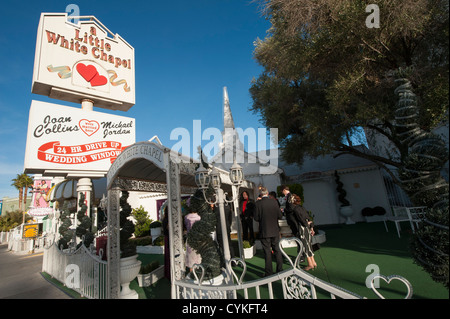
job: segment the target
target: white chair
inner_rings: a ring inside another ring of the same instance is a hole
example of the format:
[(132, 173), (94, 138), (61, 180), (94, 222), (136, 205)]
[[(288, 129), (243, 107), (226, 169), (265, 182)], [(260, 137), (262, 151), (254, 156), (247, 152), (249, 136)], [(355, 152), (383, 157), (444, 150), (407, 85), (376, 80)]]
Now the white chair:
[(418, 207), (408, 207), (406, 208), (412, 231), (415, 232), (416, 228), (418, 228), (419, 223), (422, 222), (426, 212), (426, 208), (425, 206), (422, 206)]
[[(400, 223), (408, 221), (410, 223), (412, 231), (415, 232), (415, 228), (416, 228), (423, 217), (425, 213), (425, 207), (392, 207), (393, 215), (387, 218), (390, 221), (394, 222), (395, 224), (399, 239), (401, 237), (400, 234), (401, 228)], [(416, 227), (413, 225), (416, 224)]]
[(407, 211), (405, 207), (392, 207), (393, 216), (389, 216), (387, 220), (394, 222), (395, 224), (399, 239), (401, 237), (400, 234), (401, 228), (400, 223), (403, 222), (410, 221)]

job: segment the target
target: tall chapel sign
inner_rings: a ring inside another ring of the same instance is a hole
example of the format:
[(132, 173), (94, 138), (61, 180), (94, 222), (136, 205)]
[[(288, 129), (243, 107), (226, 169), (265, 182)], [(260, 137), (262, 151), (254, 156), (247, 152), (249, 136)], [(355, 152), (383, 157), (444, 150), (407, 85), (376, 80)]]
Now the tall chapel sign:
[[(32, 93), (40, 94), (56, 99), (80, 104), (84, 100), (89, 100), (97, 107), (113, 110), (128, 111), (135, 103), (135, 81), (134, 48), (130, 45), (118, 34), (114, 34), (93, 16), (78, 17), (77, 23), (69, 22), (67, 13), (41, 13), (38, 29), (32, 87)], [(89, 177), (93, 178), (105, 176), (117, 156), (127, 147), (135, 143), (135, 119), (126, 117), (33, 100), (30, 108), (25, 156), (25, 173), (40, 173), (51, 176), (62, 175), (76, 177)]]
[(135, 67), (134, 48), (130, 45), (118, 34), (113, 35), (103, 24), (94, 17), (90, 17), (86, 20), (80, 19), (76, 25), (68, 20), (67, 13), (41, 13), (38, 29), (32, 89), (32, 93), (40, 94), (66, 101), (80, 103), (81, 99), (91, 99), (96, 107), (126, 111), (135, 104)]

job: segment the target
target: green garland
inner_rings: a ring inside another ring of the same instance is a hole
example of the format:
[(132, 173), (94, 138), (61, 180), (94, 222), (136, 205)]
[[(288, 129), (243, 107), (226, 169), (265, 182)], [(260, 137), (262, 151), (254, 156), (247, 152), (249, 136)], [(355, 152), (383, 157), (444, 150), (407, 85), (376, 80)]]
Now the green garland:
[(340, 178), (336, 170), (335, 171), (334, 173), (335, 177), (335, 181), (337, 185), (336, 189), (338, 192), (339, 193), (338, 198), (341, 203), (341, 207), (348, 206), (350, 206), (350, 202), (346, 199), (347, 192), (345, 191), (343, 187), (343, 183), (340, 180)]
[(414, 261), (430, 274), (435, 281), (443, 283), (449, 289), (449, 200), (448, 195), (449, 187), (447, 182), (441, 177), (440, 170), (448, 159), (448, 151), (444, 142), (439, 136), (423, 130), (417, 122), (418, 111), (416, 95), (413, 93), (411, 84), (407, 77), (412, 70), (407, 69), (398, 71), (397, 87), (395, 93), (400, 97), (395, 112), (395, 127), (396, 133), (402, 140), (401, 142), (408, 145), (408, 155), (404, 160), (404, 166), (399, 169), (399, 175), (403, 188), (406, 192), (415, 206), (425, 206), (429, 208), (422, 223), (412, 237), (411, 248)]
[(131, 215), (132, 210), (131, 206), (128, 204), (127, 200), (129, 196), (129, 191), (122, 191), (122, 195), (120, 199), (120, 205), (121, 209), (120, 214), (120, 240), (121, 258), (124, 258), (136, 255), (136, 246), (129, 240), (134, 232), (135, 227), (132, 221), (127, 218)]
[(60, 218), (62, 223), (58, 230), (61, 236), (58, 242), (58, 247), (60, 248), (67, 249), (70, 242), (73, 238), (74, 234), (83, 240), (77, 245), (77, 249), (84, 243), (85, 247), (89, 247), (93, 241), (95, 237), (91, 230), (92, 223), (91, 218), (86, 215), (87, 207), (84, 202), (85, 202), (85, 195), (80, 193), (79, 205), (80, 209), (77, 213), (77, 219), (79, 222), (76, 230), (70, 229), (72, 222), (70, 217), (71, 213), (68, 207), (69, 201), (64, 201), (63, 207)]
[[(194, 223), (187, 235), (187, 242), (197, 253), (201, 255), (202, 261), (202, 265), (205, 269), (204, 280), (211, 279), (221, 274), (221, 267), (224, 263), (222, 254), (216, 241), (213, 240), (211, 233), (215, 231), (216, 223), (216, 214), (205, 200), (201, 189), (198, 189), (191, 198), (190, 201), (189, 211), (198, 213), (202, 219)], [(211, 198), (214, 193), (213, 189), (210, 187), (205, 192), (206, 198)]]
[(79, 202), (80, 209), (77, 214), (77, 219), (79, 222), (78, 226), (77, 226), (75, 234), (82, 240), (77, 246), (77, 248), (81, 246), (84, 241), (85, 247), (89, 247), (93, 241), (95, 237), (91, 231), (92, 223), (91, 218), (87, 214), (87, 207), (85, 203), (85, 195), (81, 192)]
[(67, 249), (69, 243), (72, 239), (74, 234), (74, 232), (70, 227), (72, 224), (70, 217), (71, 213), (68, 207), (69, 202), (68, 201), (64, 201), (63, 207), (60, 213), (60, 219), (62, 223), (58, 230), (61, 236), (58, 242), (58, 248)]

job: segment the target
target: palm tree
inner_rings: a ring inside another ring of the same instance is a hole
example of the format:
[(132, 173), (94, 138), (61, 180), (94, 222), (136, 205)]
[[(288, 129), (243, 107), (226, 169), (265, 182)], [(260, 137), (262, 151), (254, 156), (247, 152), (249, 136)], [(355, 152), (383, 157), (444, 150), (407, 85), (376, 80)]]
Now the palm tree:
[(16, 178), (12, 179), (12, 183), (11, 185), (15, 187), (19, 190), (19, 211), (23, 212), (23, 224), (25, 221), (25, 214), (24, 212), (26, 209), (27, 192), (29, 188), (31, 188), (33, 184), (33, 180), (31, 177), (24, 173), (20, 174), (17, 174)]
[(14, 182), (10, 185), (16, 187), (19, 191), (19, 211), (23, 211), (22, 209), (23, 191), (23, 184), (21, 176), (21, 174), (17, 174), (16, 178), (12, 179), (12, 182)]
[(24, 209), (26, 210), (27, 197), (28, 189), (32, 189), (34, 182), (33, 178), (32, 178), (26, 174), (21, 174), (22, 182), (24, 189), (23, 195), (23, 199)]

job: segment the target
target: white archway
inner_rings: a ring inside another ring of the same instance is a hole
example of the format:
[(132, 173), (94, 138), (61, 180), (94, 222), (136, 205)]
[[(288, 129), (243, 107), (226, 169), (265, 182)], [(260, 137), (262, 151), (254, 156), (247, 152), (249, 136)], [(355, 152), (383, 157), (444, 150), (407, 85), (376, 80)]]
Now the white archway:
[(171, 279), (179, 280), (184, 278), (184, 253), (182, 235), (181, 192), (181, 186), (195, 188), (194, 174), (197, 164), (194, 160), (180, 155), (161, 145), (151, 142), (138, 142), (126, 148), (116, 159), (109, 170), (107, 176), (108, 204), (108, 245), (107, 249), (108, 265), (109, 298), (118, 298), (120, 291), (120, 236), (119, 215), (120, 209), (119, 200), (121, 190), (134, 191), (150, 191), (162, 188), (162, 184), (166, 184), (169, 206), (170, 251), (171, 267)]

